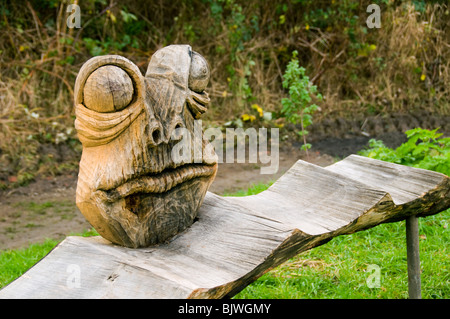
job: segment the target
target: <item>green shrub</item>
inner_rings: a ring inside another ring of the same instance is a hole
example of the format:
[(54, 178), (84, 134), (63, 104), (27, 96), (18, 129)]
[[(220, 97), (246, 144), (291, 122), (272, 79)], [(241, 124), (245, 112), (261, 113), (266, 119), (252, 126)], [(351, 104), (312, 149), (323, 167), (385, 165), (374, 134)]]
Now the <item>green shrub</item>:
[(299, 62), (297, 58), (298, 53), (297, 51), (293, 51), (292, 59), (287, 66), (285, 73), (283, 76), (283, 87), (289, 90), (289, 98), (283, 98), (281, 102), (282, 106), (282, 113), (290, 123), (295, 124), (293, 125), (300, 124), (302, 129), (297, 134), (303, 138), (304, 143), (301, 148), (306, 151), (311, 148), (311, 144), (306, 143), (306, 136), (309, 132), (305, 129), (313, 122), (312, 115), (318, 110), (319, 106), (313, 103), (313, 98), (322, 99), (322, 95), (317, 93), (317, 87), (313, 85), (308, 76), (305, 75), (305, 68), (299, 66)]
[(438, 129), (432, 130), (428, 130), (420, 128), (416, 128), (405, 132), (408, 139), (409, 140), (395, 149), (387, 148), (382, 141), (371, 139), (369, 143), (370, 148), (359, 152), (360, 155), (366, 156), (372, 158), (399, 164), (430, 170), (450, 175), (450, 138), (441, 138), (442, 133), (437, 133)]

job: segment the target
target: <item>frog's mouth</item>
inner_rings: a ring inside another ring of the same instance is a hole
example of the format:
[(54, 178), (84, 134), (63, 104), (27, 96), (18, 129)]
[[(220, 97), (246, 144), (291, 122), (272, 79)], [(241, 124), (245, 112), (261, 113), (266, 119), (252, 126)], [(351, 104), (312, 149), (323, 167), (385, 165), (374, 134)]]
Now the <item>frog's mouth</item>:
[(202, 164), (188, 164), (175, 168), (167, 168), (159, 173), (139, 176), (131, 180), (127, 181), (115, 188), (110, 190), (97, 190), (95, 193), (102, 199), (107, 202), (115, 202), (121, 199), (129, 197), (136, 194), (160, 194), (168, 192), (173, 188), (183, 183), (204, 177), (208, 177), (214, 175), (217, 169), (217, 163), (212, 165)]

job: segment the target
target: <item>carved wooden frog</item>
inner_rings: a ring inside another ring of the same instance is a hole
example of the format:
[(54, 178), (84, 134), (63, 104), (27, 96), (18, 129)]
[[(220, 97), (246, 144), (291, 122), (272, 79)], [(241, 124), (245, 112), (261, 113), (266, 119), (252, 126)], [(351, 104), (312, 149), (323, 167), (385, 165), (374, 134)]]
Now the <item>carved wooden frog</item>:
[(166, 241), (192, 224), (217, 171), (217, 157), (212, 151), (206, 138), (192, 139), (192, 151), (202, 149), (201, 161), (194, 160), (194, 156), (183, 156), (181, 161), (174, 159), (172, 149), (181, 139), (180, 129), (194, 134), (194, 121), (206, 111), (209, 101), (208, 95), (204, 90), (208, 84), (210, 72), (206, 60), (187, 45), (172, 45), (154, 52), (144, 77), (137, 66), (124, 57), (112, 55), (95, 57), (87, 61), (80, 70), (75, 83), (75, 103), (76, 117), (75, 124), (83, 149), (80, 165), (76, 196), (77, 205), (84, 216), (101, 235), (114, 243), (129, 247), (144, 247)]

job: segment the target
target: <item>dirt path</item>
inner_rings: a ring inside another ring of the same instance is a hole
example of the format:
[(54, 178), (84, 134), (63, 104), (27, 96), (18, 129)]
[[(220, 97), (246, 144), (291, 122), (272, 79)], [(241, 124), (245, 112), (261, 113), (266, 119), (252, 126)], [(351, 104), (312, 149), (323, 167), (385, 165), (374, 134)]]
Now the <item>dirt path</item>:
[[(0, 250), (25, 247), (32, 243), (42, 242), (47, 238), (59, 240), (73, 233), (79, 233), (91, 227), (79, 211), (75, 204), (75, 194), (77, 178), (76, 174), (41, 179), (27, 186), (1, 192), (0, 197)], [(260, 175), (260, 166), (253, 164), (220, 164), (216, 178), (209, 191), (219, 194), (229, 193), (248, 188), (255, 183), (274, 181), (285, 172), (299, 159), (303, 159), (324, 167), (334, 162), (333, 157), (313, 152), (307, 160), (305, 155), (296, 148), (288, 149), (280, 150), (279, 169), (277, 173), (272, 175)]]

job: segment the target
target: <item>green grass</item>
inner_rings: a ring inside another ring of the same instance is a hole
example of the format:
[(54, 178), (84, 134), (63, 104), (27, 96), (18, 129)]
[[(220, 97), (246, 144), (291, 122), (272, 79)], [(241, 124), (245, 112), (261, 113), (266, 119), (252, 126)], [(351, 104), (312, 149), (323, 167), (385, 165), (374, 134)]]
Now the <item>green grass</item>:
[(48, 239), (43, 243), (33, 244), (24, 249), (14, 250), (5, 250), (0, 253), (0, 288), (6, 285), (21, 275), (43, 257), (58, 244), (58, 241)]
[(271, 186), (274, 182), (275, 181), (271, 181), (267, 183), (259, 183), (253, 184), (246, 190), (239, 190), (235, 192), (231, 193), (227, 192), (223, 194), (223, 196), (242, 197), (244, 196), (255, 195), (265, 190)]

